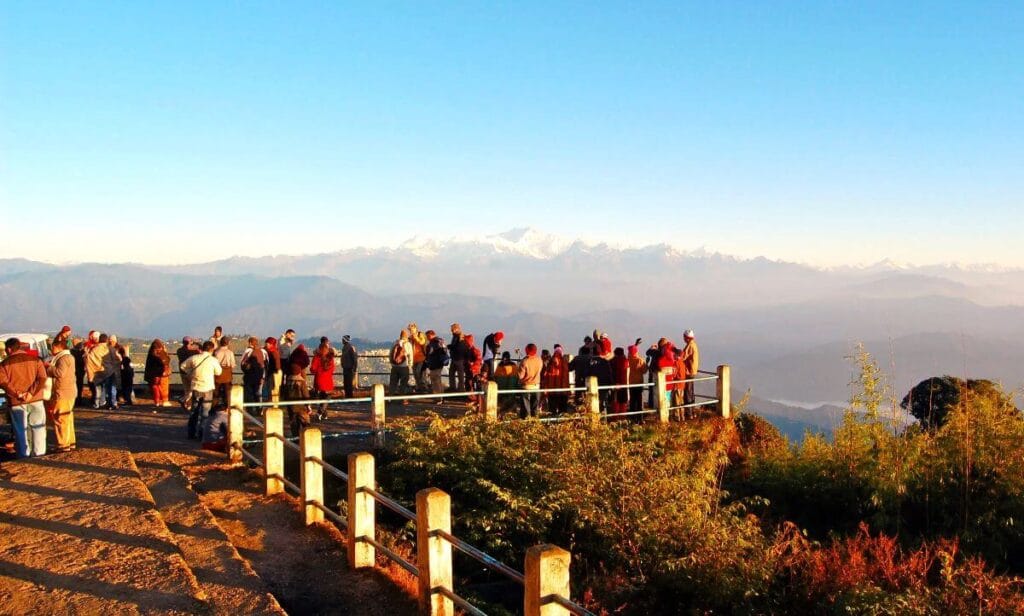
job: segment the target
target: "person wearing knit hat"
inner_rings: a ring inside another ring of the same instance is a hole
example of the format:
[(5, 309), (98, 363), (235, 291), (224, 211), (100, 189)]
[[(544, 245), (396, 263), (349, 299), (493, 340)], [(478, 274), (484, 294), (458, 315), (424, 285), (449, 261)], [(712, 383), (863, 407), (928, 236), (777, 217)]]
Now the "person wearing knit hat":
[(485, 369), (489, 371), (488, 374), (493, 374), (499, 357), (501, 356), (500, 350), (502, 342), (504, 338), (504, 333), (499, 331), (488, 334), (483, 341), (482, 358)]
[(346, 398), (352, 398), (354, 395), (354, 390), (356, 386), (358, 362), (358, 353), (351, 341), (351, 336), (347, 334), (342, 337), (342, 346), (340, 362), (342, 370), (342, 383)]
[[(550, 359), (544, 367), (541, 377), (541, 384), (543, 389), (564, 389), (569, 387), (569, 366), (564, 354), (562, 344), (555, 344)], [(569, 392), (564, 392), (547, 393), (548, 407), (551, 413), (560, 415), (568, 411)]]

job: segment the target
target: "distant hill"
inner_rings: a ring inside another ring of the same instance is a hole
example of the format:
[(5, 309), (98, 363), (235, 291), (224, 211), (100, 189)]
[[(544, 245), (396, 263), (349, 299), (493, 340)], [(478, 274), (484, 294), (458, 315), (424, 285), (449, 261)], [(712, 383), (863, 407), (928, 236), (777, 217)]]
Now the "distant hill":
[(303, 337), (351, 335), (373, 341), (391, 341), (411, 319), (444, 335), (453, 321), (479, 336), (500, 329), (506, 333), (508, 349), (533, 341), (546, 348), (558, 341), (572, 352), (595, 327), (609, 333), (617, 347), (641, 337), (645, 346), (664, 336), (677, 340), (685, 327), (697, 330), (704, 365), (733, 364), (736, 387), (750, 387), (758, 398), (810, 403), (848, 399), (851, 369), (844, 359), (856, 341), (865, 341), (884, 369), (895, 366), (894, 383), (898, 393), (927, 376), (944, 373), (1001, 379), (1011, 389), (1024, 383), (1024, 271), (950, 265), (911, 267), (885, 262), (871, 266), (824, 269), (766, 259), (741, 259), (700, 250), (684, 251), (666, 245), (626, 248), (559, 239), (527, 228), (490, 236), (446, 241), (415, 238), (394, 248), (357, 248), (308, 256), (238, 257), (210, 263), (184, 266), (98, 265), (55, 266), (18, 259), (0, 260), (0, 328), (51, 331), (68, 321), (78, 330), (101, 329), (132, 336), (180, 338), (181, 334), (207, 335), (215, 323), (232, 331), (274, 336), (291, 326)]

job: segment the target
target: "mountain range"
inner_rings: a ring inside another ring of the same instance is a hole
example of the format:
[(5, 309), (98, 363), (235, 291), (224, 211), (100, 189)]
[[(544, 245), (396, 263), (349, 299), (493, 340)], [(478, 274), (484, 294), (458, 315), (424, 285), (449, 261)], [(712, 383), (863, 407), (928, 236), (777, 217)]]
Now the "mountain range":
[(686, 250), (666, 245), (627, 247), (562, 239), (531, 229), (517, 229), (490, 237), (448, 240), (416, 238), (389, 248), (353, 248), (300, 256), (237, 257), (208, 263), (182, 265), (99, 264), (54, 265), (17, 259), (0, 260), (0, 329), (53, 331), (66, 322), (77, 330), (100, 329), (131, 336), (179, 338), (184, 334), (205, 335), (216, 323), (235, 333), (276, 334), (291, 326), (303, 336), (351, 334), (365, 339), (391, 340), (409, 320), (445, 333), (454, 320), (479, 336), (499, 329), (505, 332), (511, 349), (533, 340), (545, 347), (559, 341), (571, 350), (595, 327), (607, 331), (618, 346), (642, 337), (646, 346), (661, 336), (677, 339), (685, 327), (697, 330), (705, 365), (732, 363), (737, 387), (750, 387), (756, 397), (812, 407), (848, 399), (852, 368), (846, 359), (856, 342), (863, 341), (885, 370), (891, 370), (893, 390), (898, 395), (923, 378), (941, 373), (999, 379), (1011, 390), (1024, 382), (1024, 270), (954, 265), (912, 266), (883, 262), (861, 267), (822, 268), (761, 258), (743, 259), (700, 249)]

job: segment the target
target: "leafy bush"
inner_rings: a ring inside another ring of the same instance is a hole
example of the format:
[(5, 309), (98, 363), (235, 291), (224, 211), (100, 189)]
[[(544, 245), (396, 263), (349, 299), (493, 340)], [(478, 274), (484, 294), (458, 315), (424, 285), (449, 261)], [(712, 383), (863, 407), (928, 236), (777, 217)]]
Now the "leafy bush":
[(1018, 412), (1011, 404), (1010, 398), (993, 382), (988, 380), (966, 380), (946, 375), (942, 377), (932, 377), (924, 380), (910, 390), (900, 403), (901, 408), (909, 412), (928, 430), (943, 426), (950, 413), (966, 404), (991, 403), (1003, 407), (1012, 412)]

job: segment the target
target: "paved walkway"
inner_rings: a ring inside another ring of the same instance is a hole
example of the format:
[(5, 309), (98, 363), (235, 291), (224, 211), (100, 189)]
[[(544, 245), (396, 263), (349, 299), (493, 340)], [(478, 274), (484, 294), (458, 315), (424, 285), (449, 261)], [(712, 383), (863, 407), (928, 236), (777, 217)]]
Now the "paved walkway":
[[(259, 477), (252, 471), (226, 465), (222, 455), (196, 449), (196, 442), (185, 439), (185, 414), (179, 409), (142, 406), (117, 413), (75, 411), (79, 451), (3, 463), (0, 479), (0, 614), (60, 613), (77, 614), (284, 614), (283, 607), (293, 614), (378, 614), (392, 616), (415, 613), (415, 581), (398, 569), (353, 571), (347, 568), (342, 535), (330, 523), (307, 529), (302, 523), (295, 500), (284, 496), (264, 497)], [(338, 424), (361, 427), (359, 415), (335, 418)]]
[(3, 463), (10, 476), (0, 483), (0, 613), (13, 614), (79, 613), (84, 614), (188, 614), (208, 611), (199, 588), (160, 517), (127, 451), (98, 447), (34, 459)]

